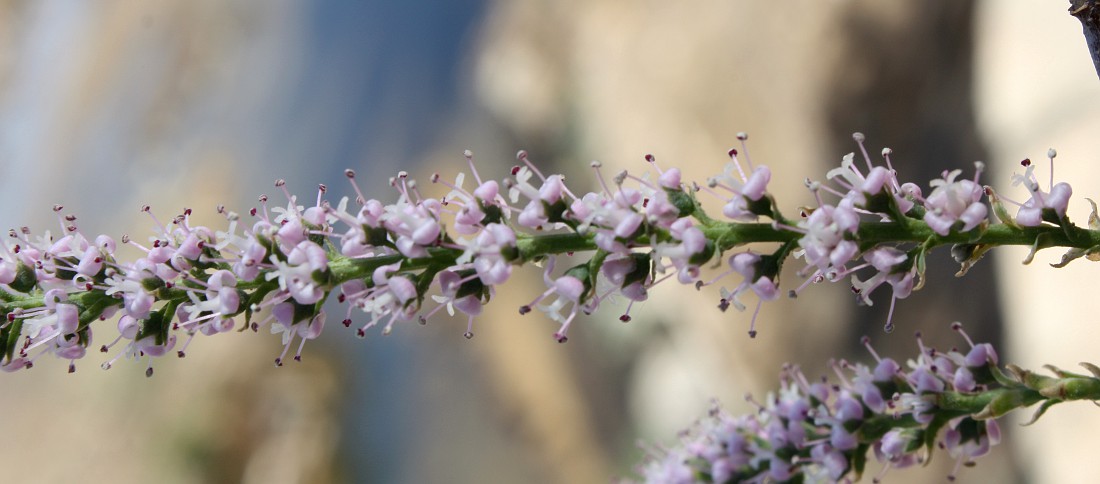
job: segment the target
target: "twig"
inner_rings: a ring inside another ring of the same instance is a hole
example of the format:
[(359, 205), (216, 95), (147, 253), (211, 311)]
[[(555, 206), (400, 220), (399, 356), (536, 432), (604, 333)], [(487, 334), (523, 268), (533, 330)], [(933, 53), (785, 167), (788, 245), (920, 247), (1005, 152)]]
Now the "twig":
[(1070, 5), (1069, 13), (1079, 19), (1082, 24), (1087, 46), (1094, 63), (1098, 76), (1100, 76), (1100, 1), (1092, 0), (1070, 0)]

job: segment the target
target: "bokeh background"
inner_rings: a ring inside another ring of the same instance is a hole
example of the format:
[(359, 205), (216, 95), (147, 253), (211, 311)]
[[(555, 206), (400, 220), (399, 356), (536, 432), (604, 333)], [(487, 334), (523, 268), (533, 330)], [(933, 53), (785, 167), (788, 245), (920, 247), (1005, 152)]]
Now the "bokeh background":
[[(243, 212), (264, 192), (281, 199), (271, 182), (285, 177), (296, 194), (310, 200), (321, 182), (335, 198), (350, 193), (341, 172), (354, 167), (366, 189), (385, 200), (388, 176), (405, 169), (424, 181), (435, 170), (449, 176), (465, 168), (461, 150), (473, 149), (482, 174), (502, 178), (520, 148), (580, 189), (593, 188), (588, 161), (641, 171), (646, 152), (698, 181), (720, 170), (739, 130), (749, 132), (752, 157), (774, 168), (773, 190), (787, 212), (812, 201), (801, 180), (819, 177), (854, 148), (851, 132), (864, 131), (873, 152), (890, 145), (901, 177), (924, 184), (944, 170), (986, 161), (984, 181), (1012, 194), (1009, 178), (1021, 158), (1041, 160), (1050, 146), (1059, 148), (1056, 177), (1074, 183), (1073, 220), (1088, 216), (1082, 197), (1099, 193), (1100, 86), (1075, 21), (1060, 1), (876, 2), (870, 0), (627, 2), (612, 0), (264, 1), (0, 2), (0, 226), (58, 230), (50, 206), (63, 203), (86, 233), (131, 234), (141, 241), (154, 225), (137, 207), (147, 203), (164, 219), (190, 206), (198, 221), (219, 227), (218, 203)], [(630, 474), (643, 455), (635, 440), (669, 444), (717, 398), (732, 412), (752, 411), (742, 396), (772, 390), (781, 363), (795, 361), (811, 376), (824, 375), (828, 358), (868, 358), (856, 343), (866, 333), (882, 353), (901, 358), (915, 353), (914, 330), (941, 348), (963, 344), (947, 327), (962, 320), (973, 336), (1002, 343), (1002, 359), (1030, 367), (1097, 362), (1094, 267), (1084, 261), (1058, 271), (1047, 266), (1059, 254), (1044, 254), (1024, 269), (1022, 251), (1004, 250), (958, 282), (946, 253), (935, 254), (926, 289), (899, 303), (898, 331), (884, 335), (886, 293), (870, 308), (856, 308), (844, 286), (815, 286), (798, 299), (765, 305), (755, 341), (746, 336), (749, 314), (716, 312), (714, 293), (664, 286), (623, 325), (612, 310), (581, 320), (565, 346), (552, 341), (553, 324), (539, 314), (517, 317), (515, 307), (541, 290), (538, 272), (516, 276), (466, 340), (462, 320), (411, 324), (361, 340), (337, 324), (308, 347), (303, 363), (272, 368), (280, 347), (274, 336), (235, 333), (194, 342), (185, 360), (164, 359), (148, 380), (141, 364), (123, 364), (104, 372), (93, 354), (70, 376), (63, 362), (42, 362), (31, 371), (4, 375), (0, 387), (0, 470), (19, 482), (604, 482)], [(1100, 426), (1095, 407), (1079, 404), (1056, 408), (1030, 429), (1006, 424), (1007, 444), (960, 475), (960, 482), (1089, 482), (1100, 470), (1087, 429)], [(888, 482), (942, 480), (954, 463), (940, 453), (927, 468), (887, 474)]]

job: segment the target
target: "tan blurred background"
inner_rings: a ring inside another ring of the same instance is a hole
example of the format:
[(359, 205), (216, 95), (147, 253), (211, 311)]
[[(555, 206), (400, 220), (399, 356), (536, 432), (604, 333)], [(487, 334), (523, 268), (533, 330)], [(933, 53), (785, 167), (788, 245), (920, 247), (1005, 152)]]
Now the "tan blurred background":
[[(348, 194), (341, 169), (356, 168), (374, 195), (386, 199), (385, 179), (401, 168), (420, 176), (463, 170), (462, 149), (473, 149), (483, 174), (501, 178), (519, 147), (581, 188), (592, 188), (589, 160), (642, 171), (646, 152), (698, 181), (720, 170), (738, 131), (749, 131), (752, 158), (774, 168), (772, 188), (787, 213), (810, 201), (801, 180), (819, 177), (855, 147), (850, 132), (866, 132), (872, 153), (890, 145), (901, 177), (924, 185), (941, 171), (984, 159), (990, 168), (983, 180), (1010, 193), (1009, 178), (1020, 158), (1041, 159), (1050, 145), (1059, 148), (1058, 178), (1072, 181), (1078, 198), (1100, 193), (1095, 144), (1100, 87), (1079, 30), (1061, 2), (695, 1), (671, 3), (600, 0), (349, 2), (316, 2), (0, 2), (0, 204), (0, 227), (54, 228), (50, 205), (64, 203), (85, 232), (144, 236), (153, 224), (136, 209), (145, 202), (164, 218), (191, 206), (202, 222), (221, 227), (213, 207), (219, 203), (244, 211), (280, 177), (307, 200), (322, 182), (337, 196)], [(2, 375), (0, 398), (0, 467), (22, 482), (602, 482), (629, 474), (642, 455), (634, 440), (669, 443), (718, 397), (733, 412), (751, 411), (741, 396), (773, 389), (781, 362), (797, 361), (811, 378), (823, 374), (829, 357), (865, 358), (858, 336), (871, 335), (879, 351), (901, 359), (915, 353), (914, 330), (941, 347), (963, 344), (947, 327), (960, 319), (977, 338), (1003, 342), (1002, 359), (1035, 368), (1046, 362), (1067, 368), (1095, 358), (1096, 317), (1088, 309), (1090, 264), (1082, 262), (1058, 271), (1045, 266), (1054, 253), (1021, 270), (1022, 253), (1007, 251), (958, 282), (946, 253), (934, 254), (928, 288), (899, 303), (896, 333), (884, 335), (886, 293), (870, 308), (855, 308), (845, 286), (813, 287), (797, 300), (765, 304), (755, 341), (746, 336), (750, 314), (715, 311), (717, 292), (664, 286), (623, 325), (611, 309), (580, 321), (565, 346), (551, 340), (555, 326), (541, 315), (516, 316), (516, 306), (540, 291), (537, 271), (515, 277), (465, 341), (462, 322), (441, 320), (359, 340), (336, 323), (307, 348), (303, 363), (274, 369), (279, 340), (269, 335), (233, 334), (195, 341), (184, 360), (164, 359), (147, 380), (141, 364), (122, 364), (105, 373), (93, 354), (70, 376), (61, 362), (45, 362), (28, 372)], [(1008, 444), (960, 475), (960, 482), (1088, 482), (1100, 469), (1079, 429), (1097, 427), (1096, 409), (1084, 404), (1055, 409), (1030, 429), (1006, 425)], [(953, 463), (939, 454), (928, 468), (888, 474), (887, 482), (942, 480)], [(1075, 197), (1069, 216), (1083, 222), (1087, 205)], [(784, 283), (799, 283), (790, 269)]]

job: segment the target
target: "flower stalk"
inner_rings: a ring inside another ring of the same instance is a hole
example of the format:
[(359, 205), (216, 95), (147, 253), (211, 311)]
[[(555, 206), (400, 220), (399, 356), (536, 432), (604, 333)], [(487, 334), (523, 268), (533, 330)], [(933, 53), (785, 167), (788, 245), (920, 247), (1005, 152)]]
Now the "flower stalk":
[[(997, 366), (997, 356), (990, 344), (972, 344), (969, 350), (940, 351), (925, 346), (917, 335), (920, 352), (904, 366), (889, 358), (880, 358), (864, 337), (864, 343), (877, 362), (872, 365), (842, 361), (831, 363), (839, 382), (808, 379), (798, 367), (786, 366), (781, 373), (781, 389), (758, 403), (749, 398), (757, 408), (753, 414), (735, 416), (716, 406), (672, 447), (652, 450), (639, 471), (646, 482), (829, 482), (848, 481), (861, 478), (871, 457), (883, 464), (875, 479), (877, 483), (888, 470), (928, 462), (937, 448), (945, 450), (957, 462), (949, 480), (1000, 441), (1000, 429), (996, 419), (1012, 412), (1041, 402), (1032, 422), (1053, 405), (1074, 400), (1100, 401), (1100, 368), (1083, 362), (1089, 376), (1050, 368), (1054, 376), (1041, 375), (1009, 365), (1003, 370)], [(952, 327), (970, 341), (957, 322)]]
[[(1100, 248), (1100, 223), (1094, 209), (1087, 228), (1074, 225), (1065, 214), (1072, 191), (1066, 182), (1042, 186), (1029, 159), (1014, 180), (1031, 198), (1015, 203), (978, 184), (983, 165), (968, 179), (957, 169), (931, 182), (927, 198), (917, 184), (900, 180), (886, 148), (881, 165), (872, 161), (859, 133), (854, 136), (863, 160), (849, 153), (824, 181), (807, 181), (818, 206), (801, 209), (799, 219), (785, 218), (767, 188), (772, 172), (748, 158), (743, 134), (725, 169), (702, 184), (683, 182), (678, 168), (662, 169), (652, 155), (645, 158), (653, 170), (640, 176), (624, 171), (608, 178), (597, 161), (591, 167), (601, 189), (578, 195), (559, 175), (543, 175), (524, 151), (518, 154), (519, 163), (502, 182), (481, 178), (468, 151), (466, 156), (475, 188), (464, 188), (466, 173), (449, 182), (434, 174), (430, 180), (451, 190), (440, 198), (428, 197), (404, 171), (390, 181), (398, 197), (391, 204), (363, 196), (351, 171), (346, 173), (358, 197), (330, 203), (323, 185), (313, 206), (302, 206), (279, 179), (275, 185), (288, 200), (285, 206), (270, 206), (267, 195), (244, 217), (219, 207), (227, 222), (225, 231), (190, 224), (190, 209), (163, 224), (142, 207), (160, 228), (144, 245), (125, 236), (120, 240), (145, 254), (132, 261), (119, 260), (117, 242), (107, 235), (87, 236), (76, 226), (76, 218), (55, 207), (62, 232), (33, 237), (29, 229), (14, 230), (0, 248), (0, 368), (10, 371), (28, 368), (48, 353), (75, 364), (92, 347), (115, 355), (101, 366), (109, 369), (119, 358), (146, 359), (150, 376), (153, 358), (174, 352), (182, 357), (194, 337), (265, 328), (282, 336), (284, 348), (276, 363), (281, 365), (295, 341), (299, 360), (304, 343), (321, 335), (327, 316), (323, 303), (332, 298), (345, 303), (344, 327), (358, 322), (357, 336), (379, 326), (385, 335), (403, 321), (426, 321), (442, 310), (467, 316), (466, 338), (473, 337), (473, 321), (516, 267), (545, 260), (546, 291), (518, 310), (523, 314), (537, 308), (561, 325), (553, 334), (561, 343), (580, 312), (589, 314), (617, 296), (629, 302), (620, 319), (628, 322), (633, 304), (647, 300), (650, 289), (671, 279), (698, 287), (722, 283), (716, 302), (719, 308), (748, 309), (739, 299), (750, 294), (758, 300), (748, 334), (756, 335), (755, 320), (763, 302), (777, 299), (781, 268), (791, 257), (804, 259), (800, 285), (788, 292), (793, 296), (813, 282), (846, 280), (867, 304), (877, 287), (891, 287), (891, 306), (920, 288), (927, 253), (946, 244), (964, 271), (993, 246), (1067, 247), (1061, 266), (1078, 257), (1096, 258)], [(557, 257), (591, 253), (579, 266), (554, 268)], [(703, 209), (707, 198), (723, 204), (720, 216)], [(716, 277), (702, 274), (724, 261), (730, 268)], [(770, 254), (744, 247), (762, 243), (776, 244)]]

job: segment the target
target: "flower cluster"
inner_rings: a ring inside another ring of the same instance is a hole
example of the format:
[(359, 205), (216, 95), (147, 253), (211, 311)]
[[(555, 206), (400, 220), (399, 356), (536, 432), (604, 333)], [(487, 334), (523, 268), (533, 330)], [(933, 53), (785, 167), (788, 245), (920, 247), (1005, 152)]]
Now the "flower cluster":
[(1030, 405), (1038, 391), (1003, 375), (997, 367), (997, 356), (990, 344), (973, 344), (957, 323), (952, 327), (964, 336), (970, 348), (943, 352), (923, 345), (918, 334), (919, 354), (904, 367), (893, 359), (880, 357), (863, 338), (876, 363), (871, 366), (843, 361), (831, 364), (838, 381), (810, 380), (795, 366), (782, 369), (780, 390), (759, 403), (749, 398), (757, 410), (752, 414), (733, 416), (717, 406), (673, 448), (652, 451), (640, 470), (646, 482), (676, 483), (699, 482), (783, 482), (800, 479), (816, 482), (833, 482), (862, 475), (869, 451), (884, 466), (877, 479), (889, 469), (907, 467), (927, 460), (935, 446), (945, 450), (956, 462), (952, 480), (960, 467), (987, 453), (1000, 439), (1000, 430), (995, 418), (1009, 409), (1003, 406), (1004, 395), (1025, 394), (1018, 406)]
[[(993, 245), (1069, 246), (1066, 261), (1100, 251), (1100, 223), (1091, 218), (1089, 230), (1072, 225), (1065, 214), (1071, 189), (1063, 182), (1041, 189), (1031, 164), (1014, 179), (1032, 194), (1012, 218), (990, 188), (978, 185), (981, 163), (972, 179), (962, 179), (958, 170), (944, 173), (925, 198), (917, 184), (900, 182), (885, 149), (885, 166), (875, 166), (857, 132), (862, 165), (852, 153), (826, 175), (830, 183), (807, 181), (819, 206), (805, 209), (800, 220), (785, 219), (767, 188), (772, 173), (767, 166), (753, 164), (742, 133), (725, 169), (702, 185), (682, 182), (679, 168), (662, 169), (650, 154), (642, 175), (622, 171), (608, 178), (597, 161), (591, 165), (598, 189), (587, 193), (567, 186), (563, 175), (544, 175), (522, 150), (519, 163), (502, 182), (482, 178), (467, 151), (472, 188), (462, 172), (452, 182), (434, 174), (430, 180), (450, 190), (440, 198), (428, 197), (404, 171), (390, 181), (397, 199), (389, 204), (363, 195), (351, 170), (345, 172), (358, 197), (330, 203), (322, 185), (312, 206), (301, 205), (280, 180), (275, 184), (288, 201), (285, 206), (270, 205), (266, 196), (248, 213), (252, 221), (219, 207), (228, 227), (223, 231), (193, 224), (188, 209), (164, 225), (151, 215), (158, 229), (147, 242), (86, 235), (56, 206), (61, 234), (33, 237), (29, 229), (12, 230), (0, 253), (0, 370), (28, 369), (45, 354), (69, 361), (71, 371), (91, 347), (113, 355), (101, 366), (108, 368), (121, 358), (146, 359), (148, 375), (154, 358), (173, 353), (183, 357), (195, 336), (265, 328), (282, 336), (283, 351), (275, 361), (280, 366), (297, 345), (292, 359), (299, 360), (304, 343), (321, 335), (328, 317), (322, 305), (333, 296), (347, 306), (341, 322), (363, 338), (373, 327), (388, 335), (400, 322), (429, 320), (442, 310), (466, 316), (465, 337), (474, 336), (473, 321), (517, 266), (544, 260), (546, 289), (518, 311), (523, 315), (537, 308), (559, 324), (553, 338), (562, 343), (581, 312), (587, 314), (617, 298), (628, 302), (620, 320), (629, 321), (631, 307), (646, 300), (655, 285), (671, 280), (700, 287), (721, 283), (717, 307), (745, 310), (744, 295), (757, 299), (748, 334), (756, 335), (755, 320), (763, 302), (778, 299), (781, 266), (792, 253), (807, 263), (799, 273), (806, 281), (790, 293), (793, 297), (812, 282), (849, 280), (853, 291), (869, 306), (874, 289), (888, 284), (892, 291), (891, 304), (919, 288), (926, 252), (947, 243), (966, 268)], [(710, 218), (698, 197), (704, 193), (721, 201), (723, 218)], [(590, 259), (563, 269), (559, 254), (591, 252)], [(136, 260), (122, 261), (116, 249), (127, 244), (142, 252)], [(754, 241), (779, 244), (772, 254), (743, 248)], [(1001, 223), (989, 224), (986, 195)], [(729, 270), (707, 278), (703, 274), (716, 264)]]

